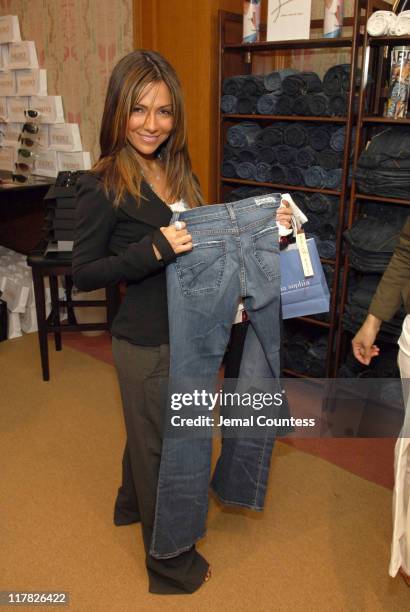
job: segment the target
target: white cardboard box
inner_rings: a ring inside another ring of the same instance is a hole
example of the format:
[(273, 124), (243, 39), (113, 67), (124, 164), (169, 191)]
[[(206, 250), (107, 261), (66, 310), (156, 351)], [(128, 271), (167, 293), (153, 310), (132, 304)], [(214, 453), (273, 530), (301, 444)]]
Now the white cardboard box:
[(30, 99), (30, 108), (39, 111), (41, 115), (40, 119), (41, 123), (46, 123), (50, 124), (59, 123), (64, 123), (64, 114), (62, 100), (62, 96), (32, 96)]
[(24, 111), (29, 108), (29, 97), (19, 97), (7, 97), (7, 117), (8, 121), (13, 122), (23, 122), (27, 121)]
[(17, 95), (32, 96), (47, 96), (47, 71), (44, 69), (33, 69), (31, 70), (20, 70), (16, 71), (17, 91)]
[(38, 125), (39, 129), (39, 130), (36, 136), (36, 138), (40, 146), (40, 147), (48, 149), (49, 147), (49, 126), (44, 124)]
[(58, 162), (58, 171), (68, 171), (87, 170), (91, 168), (91, 156), (89, 152), (81, 152), (71, 153), (61, 152), (57, 152)]
[(80, 133), (78, 124), (58, 124), (56, 125), (50, 125), (49, 132), (49, 145), (51, 150), (61, 151), (76, 152), (82, 151), (82, 146)]
[(15, 71), (0, 71), (0, 96), (13, 96), (17, 95), (16, 78)]
[(34, 41), (20, 41), (22, 42), (10, 43), (4, 57), (4, 69), (38, 69), (39, 67), (35, 45)]
[(14, 172), (15, 170), (16, 152), (16, 148), (12, 146), (8, 147), (3, 147), (3, 145), (0, 149), (0, 170), (6, 170), (4, 171)]
[(3, 121), (7, 122), (8, 118), (7, 101), (6, 97), (0, 97), (0, 120)]
[(36, 158), (34, 163), (33, 174), (42, 176), (51, 177), (56, 177), (58, 173), (57, 160), (57, 153), (54, 151), (46, 151), (44, 152), (39, 152), (38, 157)]
[(4, 131), (3, 141), (2, 141), (5, 146), (14, 146), (19, 144), (19, 137), (21, 133), (22, 123), (9, 123), (4, 125), (3, 131)]
[(310, 31), (311, 9), (311, 0), (293, 0), (289, 3), (282, 0), (269, 0), (267, 22), (267, 41), (309, 39)]
[(16, 42), (21, 41), (21, 37), (18, 16), (14, 15), (9, 15), (5, 16), (0, 16), (0, 43), (5, 43)]

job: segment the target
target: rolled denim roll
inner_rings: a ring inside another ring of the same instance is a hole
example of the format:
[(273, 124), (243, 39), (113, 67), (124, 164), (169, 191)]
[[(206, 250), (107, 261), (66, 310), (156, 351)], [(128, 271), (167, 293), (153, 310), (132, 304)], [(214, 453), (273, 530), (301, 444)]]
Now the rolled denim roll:
[(330, 141), (330, 148), (336, 152), (341, 152), (344, 150), (345, 136), (345, 127), (341, 127), (336, 130), (331, 134)]
[(322, 167), (315, 165), (317, 166), (312, 166), (303, 170), (303, 175), (305, 184), (310, 187), (315, 188), (325, 188), (326, 184), (326, 172)]
[(307, 102), (309, 109), (311, 115), (316, 116), (325, 116), (329, 114), (328, 98), (325, 94), (321, 93), (315, 94), (309, 94), (305, 97), (307, 97)]
[(295, 158), (295, 164), (302, 168), (307, 168), (313, 165), (317, 165), (317, 159), (316, 152), (309, 146), (307, 146), (297, 150)]
[(258, 155), (258, 149), (255, 147), (249, 147), (238, 150), (237, 157), (238, 161), (243, 162), (248, 162), (255, 163)]
[(271, 167), (271, 179), (273, 183), (278, 183), (280, 184), (287, 183), (288, 175), (288, 170), (285, 165), (277, 164), (273, 164)]
[(223, 155), (224, 161), (238, 160), (237, 159), (237, 155), (238, 157), (239, 150), (230, 146), (227, 142), (224, 146), (224, 150)]
[(330, 149), (326, 149), (317, 153), (318, 164), (324, 168), (324, 169), (329, 170), (335, 169), (341, 167), (342, 159), (341, 154), (334, 151)]
[(257, 101), (257, 105), (256, 105), (258, 113), (264, 115), (271, 115), (276, 114), (276, 109), (278, 101), (279, 94), (275, 93), (271, 93), (261, 96)]
[(331, 170), (325, 170), (325, 187), (328, 189), (335, 190), (341, 188), (342, 176), (342, 169), (335, 169)]
[(272, 71), (272, 72), (264, 76), (264, 85), (265, 89), (269, 92), (282, 93), (282, 79), (279, 71)]
[(284, 132), (284, 144), (290, 146), (298, 148), (305, 146), (308, 142), (308, 134), (306, 129), (301, 125), (297, 125), (296, 122), (285, 127)]
[(350, 64), (338, 64), (328, 69), (323, 78), (323, 91), (330, 96), (349, 91), (350, 68)]
[(223, 83), (222, 90), (224, 95), (230, 95), (237, 96), (241, 93), (243, 84), (245, 80), (247, 75), (239, 75), (237, 76), (229, 77), (225, 79)]
[(330, 260), (335, 259), (336, 255), (336, 245), (335, 241), (331, 240), (325, 240), (321, 239), (318, 248), (319, 255), (325, 259), (329, 259)]
[(245, 95), (254, 96), (260, 96), (265, 93), (264, 82), (264, 75), (247, 75), (243, 82), (241, 94)]
[(271, 164), (277, 162), (277, 157), (275, 151), (276, 150), (272, 147), (264, 146), (257, 149), (257, 160), (263, 162), (261, 161)]
[(258, 134), (262, 129), (257, 123), (253, 122), (247, 122), (245, 121), (230, 127), (227, 132), (227, 143), (233, 147), (241, 148), (252, 145), (255, 141)]
[[(249, 162), (238, 162), (236, 165), (236, 172), (238, 176), (242, 179), (249, 180), (257, 180), (257, 168), (255, 163)], [(236, 162), (231, 162), (234, 163)]]
[(305, 116), (309, 116), (311, 115), (307, 97), (304, 93), (294, 98), (292, 105), (292, 112), (294, 115)]
[(228, 160), (224, 160), (222, 166), (222, 176), (228, 178), (233, 178), (237, 177), (237, 173), (236, 171), (237, 165), (238, 164), (233, 161)]
[(286, 77), (283, 81), (282, 86), (284, 93), (290, 96), (296, 96), (305, 93), (312, 93), (321, 92), (323, 88), (322, 82), (319, 76), (314, 72), (305, 71)]
[(275, 150), (276, 156), (279, 164), (282, 164), (286, 166), (292, 164), (294, 161), (296, 152), (294, 148), (284, 144), (282, 145), (278, 145)]
[(270, 164), (266, 162), (258, 162), (256, 166), (257, 170), (257, 180), (261, 182), (270, 182), (271, 180), (271, 164)]
[(221, 111), (224, 113), (235, 113), (237, 108), (238, 99), (236, 96), (230, 95), (224, 95), (221, 99)]
[(330, 116), (342, 116), (346, 115), (347, 111), (347, 96), (344, 94), (336, 94), (328, 97), (328, 108)]
[(307, 213), (305, 214), (308, 214), (307, 203), (309, 197), (307, 193), (301, 191), (297, 191), (295, 192), (291, 192), (290, 194), (297, 205), (303, 211)]
[(312, 126), (308, 128), (307, 127), (309, 136), (309, 143), (312, 148), (316, 151), (320, 151), (325, 149), (329, 147), (330, 141), (330, 137), (331, 133), (328, 128), (321, 126)]
[(298, 186), (303, 185), (303, 174), (301, 169), (296, 166), (293, 165), (292, 167), (288, 168), (287, 175), (287, 180), (288, 184), (294, 186)]
[(331, 205), (330, 197), (324, 194), (318, 193), (314, 193), (309, 196), (306, 203), (308, 210), (314, 212), (323, 214), (327, 213)]
[(276, 114), (281, 115), (291, 115), (292, 113), (292, 98), (288, 95), (283, 94), (278, 97), (276, 105)]
[(272, 125), (260, 130), (257, 136), (256, 140), (257, 146), (268, 146), (272, 147), (283, 143), (283, 130), (281, 126), (277, 124), (276, 126)]
[(257, 104), (258, 100), (258, 97), (244, 94), (241, 94), (237, 99), (237, 104), (236, 108), (237, 108), (236, 112), (240, 114), (252, 114), (256, 113)]

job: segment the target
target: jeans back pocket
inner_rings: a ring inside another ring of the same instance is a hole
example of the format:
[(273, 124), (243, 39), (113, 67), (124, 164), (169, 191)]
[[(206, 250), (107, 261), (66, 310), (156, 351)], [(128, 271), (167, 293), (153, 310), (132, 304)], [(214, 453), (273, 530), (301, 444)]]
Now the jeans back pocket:
[(175, 264), (180, 286), (183, 294), (187, 296), (212, 293), (218, 291), (221, 284), (226, 262), (226, 248), (225, 241), (210, 241), (193, 244), (193, 250), (177, 257)]
[(278, 239), (278, 228), (271, 226), (272, 227), (265, 228), (252, 235), (251, 240), (253, 254), (257, 262), (269, 281), (272, 281), (277, 278), (280, 274), (279, 248)]

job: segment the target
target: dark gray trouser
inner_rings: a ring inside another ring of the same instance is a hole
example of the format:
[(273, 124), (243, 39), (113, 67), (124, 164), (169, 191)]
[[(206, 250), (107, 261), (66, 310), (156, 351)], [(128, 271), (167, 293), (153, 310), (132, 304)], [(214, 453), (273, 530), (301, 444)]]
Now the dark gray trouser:
[(119, 525), (141, 520), (150, 593), (173, 594), (192, 593), (202, 584), (209, 565), (194, 547), (184, 553), (169, 559), (156, 559), (149, 555), (149, 551), (155, 514), (158, 475), (161, 455), (163, 422), (166, 403), (161, 391), (165, 387), (160, 383), (168, 377), (169, 365), (169, 345), (153, 346), (145, 346), (135, 345), (121, 339), (113, 338), (112, 344), (113, 354), (121, 392), (127, 438), (126, 446), (124, 451), (122, 485), (119, 490), (115, 506), (115, 522)]

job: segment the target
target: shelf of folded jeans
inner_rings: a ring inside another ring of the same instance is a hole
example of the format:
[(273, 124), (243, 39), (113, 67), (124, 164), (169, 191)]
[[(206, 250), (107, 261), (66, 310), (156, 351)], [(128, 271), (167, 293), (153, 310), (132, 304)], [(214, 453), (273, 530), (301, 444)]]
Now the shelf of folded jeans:
[(246, 185), (260, 187), (272, 187), (286, 191), (296, 191), (319, 192), (328, 195), (333, 195), (340, 196), (340, 191), (331, 190), (322, 188), (313, 188), (305, 186), (304, 185), (300, 186), (281, 184), (240, 179), (225, 177), (221, 176), (220, 180), (224, 182), (242, 185)]
[(403, 36), (380, 36), (376, 37), (368, 36), (368, 44), (372, 46), (377, 46), (400, 45), (405, 45), (410, 44), (410, 37), (408, 34)]
[(395, 204), (410, 205), (410, 199), (390, 198), (386, 196), (379, 196), (370, 194), (356, 193), (356, 199), (368, 200), (382, 202), (386, 202)]
[(330, 323), (325, 321), (323, 321), (306, 316), (300, 316), (302, 317), (297, 317), (298, 320), (304, 321), (311, 324), (326, 328), (330, 328)]
[(328, 38), (319, 37), (315, 38), (296, 40), (270, 41), (262, 41), (251, 43), (227, 43), (223, 45), (223, 49), (227, 51), (260, 52), (263, 51), (270, 51), (278, 49), (303, 49), (342, 47), (352, 47), (353, 42), (352, 37)]
[(249, 119), (261, 119), (271, 121), (299, 121), (314, 122), (347, 123), (347, 117), (343, 116), (311, 116), (289, 115), (273, 115), (251, 114), (224, 113), (226, 114), (222, 114), (222, 119), (227, 120), (236, 119), (240, 120)]
[(370, 116), (364, 116), (362, 120), (364, 124), (365, 123), (382, 123), (398, 125), (410, 125), (410, 118), (401, 119), (397, 119), (390, 117), (386, 117), (374, 116), (368, 115)]

